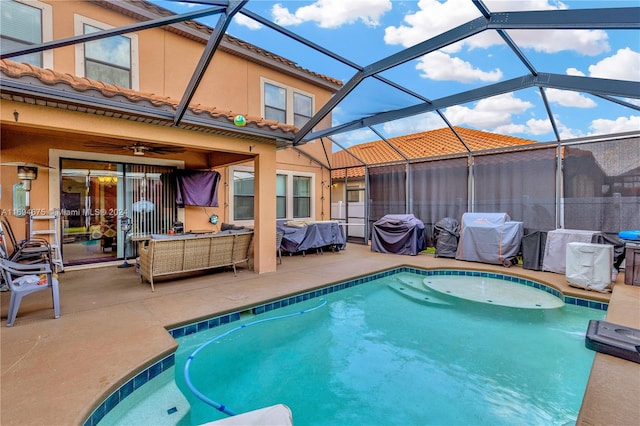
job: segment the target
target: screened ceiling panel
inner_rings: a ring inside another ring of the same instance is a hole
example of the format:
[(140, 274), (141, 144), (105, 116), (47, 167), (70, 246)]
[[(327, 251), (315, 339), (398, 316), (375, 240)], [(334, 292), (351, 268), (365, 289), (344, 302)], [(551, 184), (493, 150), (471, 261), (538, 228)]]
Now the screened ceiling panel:
[[(569, 0), (562, 2), (551, 1), (451, 0), (395, 2), (370, 0), (331, 3), (317, 0), (299, 1), (150, 0), (155, 4), (177, 14), (187, 14), (199, 10), (220, 8), (221, 13), (188, 17), (213, 28), (231, 14), (229, 26), (219, 26), (229, 34), (293, 62), (299, 67), (343, 81), (343, 85), (325, 105), (315, 105), (315, 115), (286, 141), (295, 147), (328, 136), (344, 147), (360, 143), (451, 126), (459, 126), (522, 139), (545, 142), (640, 129), (640, 6), (636, 0), (587, 1)], [(199, 79), (208, 72), (205, 66), (196, 69), (174, 118), (174, 124), (179, 124)], [(88, 41), (73, 38), (36, 45), (12, 54), (28, 54), (57, 47)], [(153, 24), (142, 22), (126, 29), (130, 32), (167, 25), (167, 16)], [(91, 35), (93, 40), (120, 34), (114, 29)], [(332, 127), (322, 130), (318, 124), (331, 113)], [(146, 113), (137, 106), (130, 106), (134, 112)], [(455, 135), (465, 149), (464, 138)]]

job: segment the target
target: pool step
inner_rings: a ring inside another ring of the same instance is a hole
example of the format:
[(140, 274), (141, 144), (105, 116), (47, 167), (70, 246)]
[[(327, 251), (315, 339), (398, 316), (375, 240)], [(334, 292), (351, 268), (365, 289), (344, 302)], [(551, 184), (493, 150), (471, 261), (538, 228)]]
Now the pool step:
[(442, 306), (450, 306), (451, 304), (435, 296), (437, 293), (430, 290), (417, 287), (408, 282), (397, 281), (388, 284), (388, 287), (396, 292), (409, 299), (422, 304)]

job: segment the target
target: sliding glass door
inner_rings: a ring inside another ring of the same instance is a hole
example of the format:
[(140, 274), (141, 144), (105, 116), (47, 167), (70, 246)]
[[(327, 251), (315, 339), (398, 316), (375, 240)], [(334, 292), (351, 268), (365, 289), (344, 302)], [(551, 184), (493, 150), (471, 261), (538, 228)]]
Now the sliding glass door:
[(103, 262), (123, 258), (126, 251), (128, 258), (135, 255), (136, 247), (126, 240), (120, 226), (123, 217), (128, 217), (132, 224), (131, 233), (145, 234), (166, 232), (172, 225), (176, 217), (175, 198), (175, 186), (171, 167), (90, 161), (71, 159), (62, 159), (61, 170), (61, 210), (63, 243), (62, 252), (65, 265), (70, 265)]

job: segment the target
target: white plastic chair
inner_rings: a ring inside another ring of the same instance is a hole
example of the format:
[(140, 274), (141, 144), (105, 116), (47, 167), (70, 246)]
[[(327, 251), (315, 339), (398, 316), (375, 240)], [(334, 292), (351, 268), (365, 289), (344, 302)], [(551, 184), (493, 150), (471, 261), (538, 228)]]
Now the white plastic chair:
[(51, 266), (47, 263), (33, 264), (21, 264), (0, 257), (0, 266), (5, 280), (8, 284), (11, 292), (9, 308), (6, 327), (12, 327), (16, 317), (23, 297), (42, 290), (51, 289), (53, 301), (54, 315), (56, 319), (60, 317), (59, 294), (59, 284), (57, 279), (53, 277)]

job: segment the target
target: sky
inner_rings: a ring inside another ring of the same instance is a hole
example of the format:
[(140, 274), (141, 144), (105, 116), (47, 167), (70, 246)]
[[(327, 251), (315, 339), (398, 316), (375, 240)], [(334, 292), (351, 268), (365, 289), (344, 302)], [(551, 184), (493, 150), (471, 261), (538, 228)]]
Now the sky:
[[(481, 16), (471, 0), (422, 0), (416, 1), (362, 0), (273, 1), (265, 0), (250, 0), (245, 8), (361, 66), (366, 66)], [(484, 32), (386, 71), (381, 75), (429, 99), (435, 99), (529, 74), (528, 70), (494, 30)], [(514, 40), (538, 72), (640, 81), (640, 32), (630, 30), (510, 30), (506, 33)], [(544, 142), (556, 140), (539, 88), (529, 88), (443, 109), (442, 114), (454, 125)], [(562, 140), (589, 136), (640, 130), (640, 111), (584, 93), (546, 88), (545, 93)], [(293, 61), (302, 67), (346, 82), (356, 73), (353, 68), (313, 50), (238, 13), (227, 30), (229, 34)], [(332, 111), (333, 126), (377, 113), (419, 104), (419, 100), (379, 81), (368, 78)], [(640, 0), (615, 1), (485, 0), (484, 4), (492, 12), (526, 10), (580, 9), (611, 7), (639, 7)], [(446, 123), (434, 112), (374, 126), (386, 138), (445, 127)], [(364, 129), (332, 136), (342, 146), (380, 139), (373, 131)], [(206, 5), (164, 0), (152, 0), (158, 5), (178, 13), (195, 10)], [(219, 16), (215, 15), (198, 20), (214, 28)], [(640, 99), (622, 99), (639, 106)]]

